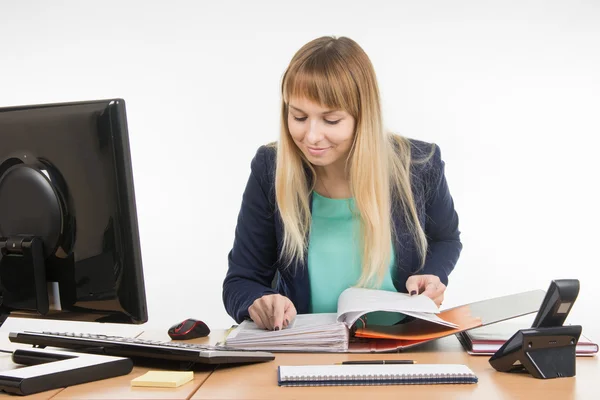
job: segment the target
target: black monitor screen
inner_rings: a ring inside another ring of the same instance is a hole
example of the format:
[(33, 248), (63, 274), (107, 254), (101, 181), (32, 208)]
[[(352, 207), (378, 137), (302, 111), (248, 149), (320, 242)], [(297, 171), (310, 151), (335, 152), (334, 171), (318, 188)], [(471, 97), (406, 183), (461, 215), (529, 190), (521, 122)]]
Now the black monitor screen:
[(148, 321), (126, 116), (125, 103), (122, 99), (103, 100), (0, 108), (0, 286), (3, 315), (20, 315), (43, 318), (126, 323), (143, 323)]

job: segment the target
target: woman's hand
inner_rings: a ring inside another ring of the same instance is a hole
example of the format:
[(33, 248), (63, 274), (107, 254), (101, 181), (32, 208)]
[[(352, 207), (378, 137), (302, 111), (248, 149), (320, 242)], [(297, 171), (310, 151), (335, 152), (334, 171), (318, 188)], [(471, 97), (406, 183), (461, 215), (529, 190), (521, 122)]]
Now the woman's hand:
[(434, 275), (413, 275), (407, 279), (406, 286), (407, 290), (410, 295), (423, 294), (432, 299), (439, 308), (443, 301), (446, 287), (440, 280), (438, 276)]
[(270, 295), (265, 295), (260, 298), (256, 299), (248, 309), (250, 317), (256, 324), (260, 328), (270, 330), (279, 330), (287, 327), (293, 320), (296, 316), (297, 312), (292, 302), (286, 297), (279, 294), (272, 294)]

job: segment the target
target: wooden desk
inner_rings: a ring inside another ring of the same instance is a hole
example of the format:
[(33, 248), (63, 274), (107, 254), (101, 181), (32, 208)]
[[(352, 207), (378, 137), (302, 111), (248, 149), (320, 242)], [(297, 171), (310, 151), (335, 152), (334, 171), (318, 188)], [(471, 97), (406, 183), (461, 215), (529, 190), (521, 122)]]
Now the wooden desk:
[(162, 399), (185, 400), (189, 399), (206, 380), (211, 372), (195, 372), (193, 381), (187, 383), (177, 388), (131, 387), (130, 382), (133, 379), (148, 372), (149, 368), (134, 367), (133, 371), (130, 374), (106, 380), (92, 382), (65, 388), (51, 398), (52, 400), (81, 399), (91, 400), (126, 399)]
[[(215, 368), (211, 366), (199, 371), (194, 371), (194, 380), (176, 388), (131, 387), (130, 381), (135, 378), (151, 370), (157, 370), (161, 367), (147, 367), (135, 366), (132, 372), (126, 375), (108, 379), (86, 383), (65, 388), (52, 390), (28, 396), (17, 396), (4, 393), (0, 393), (0, 399), (7, 399), (59, 400), (72, 399), (100, 400), (117, 399), (153, 399), (188, 400), (206, 380)], [(19, 366), (11, 362), (11, 354), (5, 353), (0, 353), (0, 370), (15, 369)], [(32, 346), (11, 343), (5, 335), (0, 335), (0, 344), (4, 349), (29, 348)], [(156, 340), (171, 340), (165, 332), (144, 333), (144, 338)], [(209, 338), (197, 339), (189, 342), (206, 343), (218, 338), (214, 335)], [(216, 336), (222, 337), (224, 330)]]
[[(497, 372), (488, 363), (489, 356), (468, 356), (455, 337), (451, 336), (437, 340), (401, 354), (277, 354), (274, 361), (265, 363), (234, 367), (220, 367), (215, 370), (193, 396), (191, 400), (212, 399), (266, 399), (333, 398), (365, 400), (370, 398), (387, 399), (409, 398), (414, 399), (503, 399), (589, 399), (598, 398), (597, 381), (600, 377), (600, 363), (597, 357), (577, 357), (577, 377), (542, 380), (534, 378), (529, 375), (519, 375)], [(330, 364), (347, 360), (360, 359), (393, 359), (397, 358), (413, 359), (420, 363), (450, 363), (467, 364), (479, 378), (478, 384), (452, 385), (421, 385), (329, 387), (278, 387), (277, 382), (277, 366), (286, 365)]]
[[(241, 366), (219, 367), (213, 372), (210, 368), (205, 371), (196, 371), (194, 380), (178, 388), (132, 388), (129, 381), (153, 368), (136, 366), (132, 373), (120, 377), (59, 389), (25, 397), (37, 400), (52, 399), (173, 399), (258, 399), (337, 398), (366, 400), (375, 396), (379, 399), (397, 399), (401, 397), (421, 399), (466, 399), (470, 398), (497, 399), (589, 399), (598, 398), (596, 383), (600, 376), (600, 360), (596, 357), (577, 357), (577, 377), (544, 380), (536, 379), (528, 375), (517, 375), (497, 372), (488, 363), (489, 357), (483, 356), (476, 357), (467, 355), (454, 336), (432, 342), (400, 354), (287, 354), (277, 353), (275, 361)], [(415, 359), (420, 363), (455, 363), (468, 365), (479, 378), (478, 384), (460, 385), (415, 385), (347, 387), (278, 387), (276, 378), (277, 365), (329, 364), (354, 359), (391, 359), (395, 358)], [(192, 340), (198, 343), (214, 343), (222, 338), (223, 331), (214, 331), (209, 338)], [(148, 339), (169, 340), (164, 332), (146, 332), (139, 336)], [(10, 354), (0, 355), (0, 367), (10, 363)], [(2, 398), (18, 398), (5, 394), (0, 394)]]
[[(155, 399), (186, 400), (190, 398), (207, 379), (213, 371), (213, 366), (209, 367), (201, 371), (194, 371), (194, 380), (176, 388), (131, 387), (130, 381), (135, 378), (142, 375), (150, 370), (157, 370), (161, 368), (140, 367), (136, 366), (130, 374), (106, 380), (97, 381), (70, 387), (64, 389), (51, 398), (53, 400), (82, 399), (91, 400), (128, 399)], [(160, 331), (154, 332), (144, 332), (139, 336), (145, 339), (154, 340), (169, 341), (170, 339), (166, 332)], [(217, 339), (223, 336), (223, 330), (217, 335), (212, 335), (207, 338), (196, 339), (188, 341), (191, 343), (208, 343)]]

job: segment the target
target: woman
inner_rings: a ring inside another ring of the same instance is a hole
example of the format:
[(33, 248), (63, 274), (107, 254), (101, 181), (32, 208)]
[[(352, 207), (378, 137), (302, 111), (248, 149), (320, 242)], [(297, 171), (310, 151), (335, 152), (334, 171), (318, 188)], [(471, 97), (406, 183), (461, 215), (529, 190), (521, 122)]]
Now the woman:
[[(347, 38), (322, 37), (308, 43), (295, 54), (283, 77), (280, 139), (277, 143), (259, 148), (251, 163), (251, 172), (243, 197), (223, 290), (225, 309), (238, 323), (250, 317), (260, 328), (279, 330), (286, 327), (298, 313), (336, 312), (338, 294), (348, 287), (357, 286), (425, 295), (441, 306), (448, 279), (462, 250), (457, 216), (444, 174), (444, 165), (437, 146), (387, 133), (383, 130), (378, 87), (374, 70), (368, 57), (358, 44)], [(276, 286), (271, 285), (278, 270)]]

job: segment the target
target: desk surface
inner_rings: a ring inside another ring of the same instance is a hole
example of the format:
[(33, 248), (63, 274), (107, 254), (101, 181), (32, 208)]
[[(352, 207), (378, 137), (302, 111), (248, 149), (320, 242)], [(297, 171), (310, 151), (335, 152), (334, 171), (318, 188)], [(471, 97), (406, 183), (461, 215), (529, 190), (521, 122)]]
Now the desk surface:
[[(130, 381), (135, 378), (149, 371), (159, 369), (154, 367), (135, 366), (132, 372), (127, 375), (117, 377), (44, 392), (28, 396), (17, 396), (4, 393), (0, 393), (0, 399), (24, 399), (43, 400), (50, 399), (55, 400), (76, 399), (97, 400), (120, 399), (153, 399), (188, 400), (206, 380), (213, 370), (213, 366), (208, 367), (201, 371), (194, 371), (194, 380), (176, 388), (131, 387)], [(0, 336), (0, 348), (7, 350), (14, 350), (18, 348), (30, 348), (30, 345), (17, 344), (10, 342), (5, 331)], [(0, 353), (0, 370), (14, 369), (20, 367), (11, 361), (11, 354), (5, 353)], [(145, 337), (157, 340), (170, 340), (165, 332), (146, 333)], [(217, 338), (213, 335), (209, 338), (197, 339), (196, 342), (206, 342)]]
[[(278, 354), (273, 362), (237, 367), (219, 367), (195, 393), (191, 400), (210, 399), (276, 399), (281, 400), (313, 397), (324, 398), (331, 396), (338, 398), (363, 400), (375, 395), (379, 399), (398, 399), (400, 392), (403, 398), (424, 399), (467, 399), (471, 398), (484, 399), (542, 398), (545, 400), (579, 398), (585, 399), (598, 397), (596, 381), (600, 378), (600, 363), (597, 357), (577, 357), (577, 377), (543, 380), (534, 378), (529, 375), (501, 373), (494, 370), (489, 364), (487, 356), (468, 356), (455, 336), (440, 339), (400, 354)], [(364, 359), (393, 359), (397, 358), (415, 359), (418, 363), (446, 363), (467, 364), (479, 378), (478, 384), (452, 385), (428, 385), (328, 387), (278, 387), (277, 382), (277, 366), (283, 365), (331, 364), (347, 360)]]
[[(544, 380), (536, 379), (528, 375), (499, 373), (489, 365), (487, 356), (470, 356), (464, 351), (456, 338), (451, 336), (423, 345), (401, 354), (287, 354), (277, 353), (275, 361), (241, 366), (210, 368), (196, 372), (193, 381), (174, 389), (130, 387), (131, 380), (153, 368), (136, 366), (128, 375), (23, 397), (27, 399), (127, 399), (272, 399), (282, 400), (295, 398), (336, 396), (346, 399), (364, 399), (374, 395), (381, 399), (402, 397), (424, 399), (463, 399), (474, 398), (497, 399), (519, 398), (553, 400), (551, 399), (598, 398), (596, 381), (600, 375), (600, 361), (597, 357), (577, 357), (577, 377)], [(479, 378), (478, 384), (462, 385), (422, 385), (343, 387), (278, 387), (277, 382), (277, 365), (329, 364), (354, 359), (393, 359), (398, 357), (413, 359), (420, 363), (455, 363), (468, 365)], [(223, 331), (214, 331), (209, 338), (192, 340), (199, 343), (214, 343), (222, 338)], [(165, 332), (145, 332), (140, 336), (146, 339), (167, 340)], [(1, 354), (0, 359), (0, 368), (6, 369), (10, 363), (10, 354)], [(10, 344), (5, 336), (0, 339), (1, 344)], [(0, 393), (3, 398), (16, 397)]]
[(80, 399), (93, 400), (124, 399), (160, 399), (187, 400), (193, 395), (206, 380), (211, 372), (195, 372), (193, 381), (176, 388), (131, 387), (129, 382), (133, 379), (149, 371), (149, 368), (141, 367), (135, 367), (130, 374), (106, 380), (92, 382), (66, 388), (50, 398), (53, 400)]
[[(92, 382), (66, 388), (52, 397), (52, 400), (83, 399), (89, 400), (128, 399), (158, 399), (187, 400), (197, 391), (210, 375), (215, 367), (209, 366), (201, 371), (194, 371), (194, 380), (176, 388), (131, 387), (130, 381), (135, 378), (142, 375), (150, 370), (156, 370), (157, 368), (136, 366), (130, 374), (106, 380)], [(141, 338), (154, 340), (169, 341), (170, 339), (166, 332), (156, 332), (142, 333)], [(189, 342), (205, 343), (217, 340), (217, 336), (223, 337), (223, 330), (217, 335), (212, 335), (208, 338), (196, 339)]]

